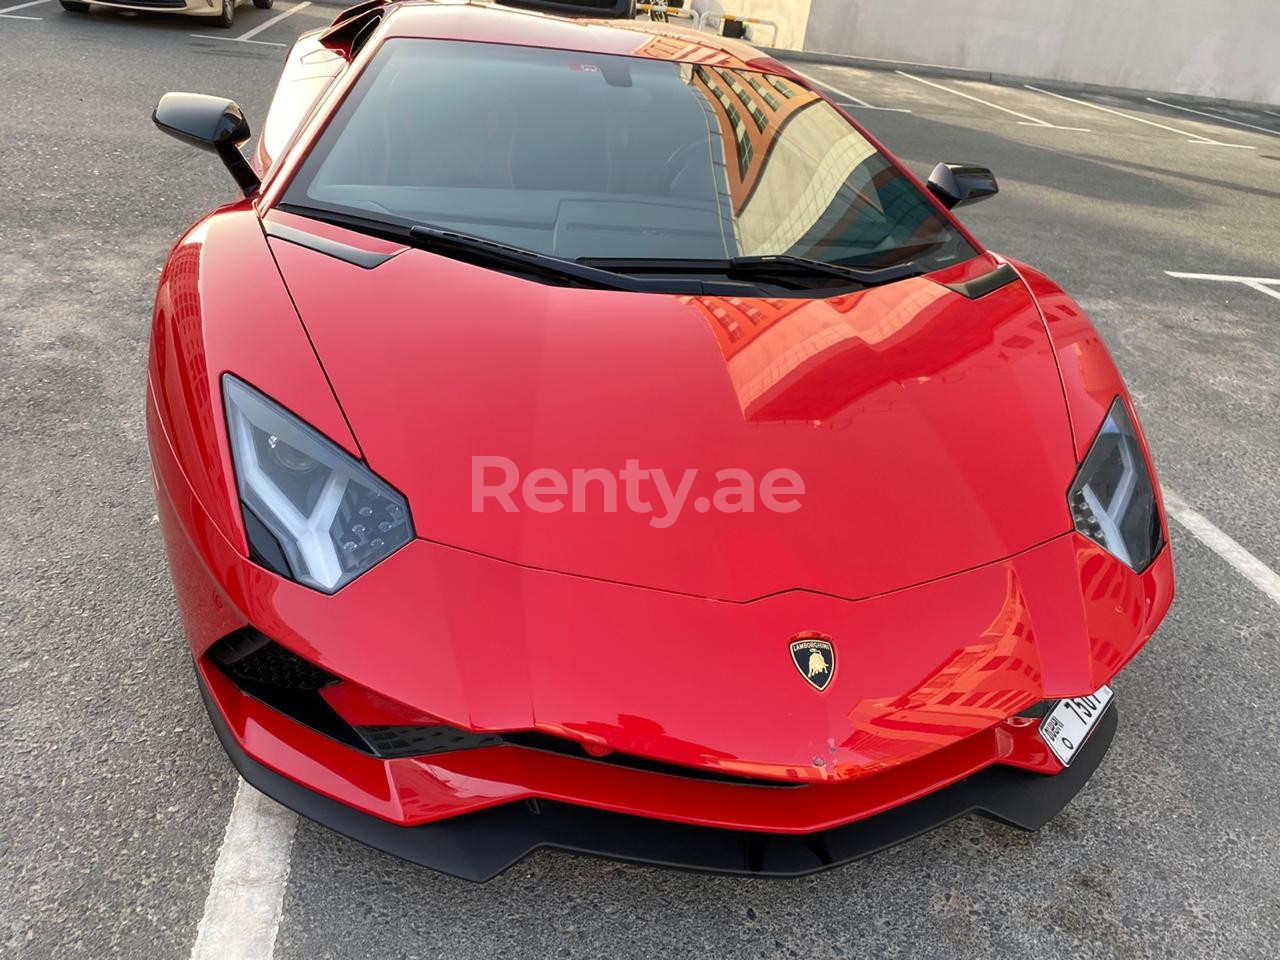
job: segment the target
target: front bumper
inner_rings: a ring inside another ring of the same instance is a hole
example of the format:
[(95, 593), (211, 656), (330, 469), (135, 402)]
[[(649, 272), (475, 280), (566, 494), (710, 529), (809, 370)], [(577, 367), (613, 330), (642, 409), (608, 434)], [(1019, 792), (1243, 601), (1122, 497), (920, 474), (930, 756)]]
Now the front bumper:
[(142, 12), (171, 13), (192, 16), (215, 16), (221, 14), (222, 0), (213, 0), (212, 4), (206, 0), (88, 0), (92, 5), (108, 7), (114, 9)]
[(1117, 711), (1112, 704), (1070, 766), (1053, 776), (993, 765), (938, 791), (869, 818), (808, 834), (778, 834), (716, 828), (629, 815), (554, 801), (515, 801), (445, 820), (407, 828), (361, 812), (288, 779), (253, 759), (241, 748), (202, 681), (201, 690), (217, 735), (240, 775), (254, 787), (293, 810), (344, 835), (385, 852), (450, 875), (477, 882), (487, 881), (539, 848), (552, 848), (648, 865), (739, 875), (782, 877), (801, 876), (860, 859), (913, 838), (968, 813), (976, 813), (1028, 831), (1037, 830), (1055, 816), (1080, 791), (1104, 757), (1117, 728)]
[[(331, 598), (287, 582), (252, 563), (224, 536), (194, 495), (149, 402), (150, 435), (159, 514), (189, 642), (217, 733), (245, 778), (288, 806), (379, 848), (459, 876), (489, 877), (539, 846), (554, 846), (626, 859), (716, 871), (796, 875), (864, 856), (972, 810), (1033, 830), (1059, 811), (1098, 764), (1116, 725), (1111, 713), (1070, 769), (1057, 764), (1028, 720), (1011, 715), (1038, 701), (1088, 693), (1109, 682), (1149, 638), (1170, 604), (1173, 584), (1168, 547), (1140, 577), (1077, 536), (1066, 535), (989, 567), (863, 602), (796, 592), (745, 604), (721, 603), (525, 568), (418, 540)], [(359, 752), (285, 716), (241, 690), (208, 657), (213, 644), (248, 625), (339, 677), (471, 731), (537, 731), (682, 768), (661, 774), (517, 745), (387, 760)], [(914, 636), (913, 644), (866, 644), (822, 696), (788, 673), (783, 638), (800, 623), (842, 638)], [(680, 668), (653, 652), (656, 639), (693, 635), (712, 673)], [(800, 761), (817, 753), (835, 758), (823, 768)], [(716, 774), (760, 782), (716, 782)]]

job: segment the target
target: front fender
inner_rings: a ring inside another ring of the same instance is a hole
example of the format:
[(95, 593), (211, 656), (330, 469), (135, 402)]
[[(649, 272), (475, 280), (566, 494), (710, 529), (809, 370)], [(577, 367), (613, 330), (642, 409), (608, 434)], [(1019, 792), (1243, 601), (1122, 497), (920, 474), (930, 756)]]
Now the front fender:
[(162, 272), (154, 306), (148, 373), (159, 423), (171, 444), (179, 466), (198, 501), (226, 539), (248, 555), (227, 438), (220, 383), (222, 373), (231, 372), (265, 392), (357, 457), (361, 455), (284, 285), (256, 215), (247, 200), (217, 210), (198, 223), (174, 246)]
[(1100, 334), (1078, 303), (1044, 273), (1024, 263), (1009, 259), (1028, 286), (1039, 309), (1055, 355), (1070, 420), (1077, 463), (1083, 462), (1115, 397), (1121, 396), (1127, 405), (1151, 474), (1163, 524), (1165, 541), (1169, 541), (1168, 523), (1155, 464), (1136, 409), (1123, 378)]

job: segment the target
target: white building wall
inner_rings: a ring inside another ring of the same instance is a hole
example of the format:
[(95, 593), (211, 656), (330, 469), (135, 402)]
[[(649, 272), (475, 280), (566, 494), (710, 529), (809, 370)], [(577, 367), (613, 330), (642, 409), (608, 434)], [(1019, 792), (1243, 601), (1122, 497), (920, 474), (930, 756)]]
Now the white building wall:
[[(1053, 80), (1275, 104), (1280, 103), (1280, 0), (898, 0), (810, 0), (804, 50), (924, 63)], [(772, 5), (795, 21), (801, 4), (777, 0)]]

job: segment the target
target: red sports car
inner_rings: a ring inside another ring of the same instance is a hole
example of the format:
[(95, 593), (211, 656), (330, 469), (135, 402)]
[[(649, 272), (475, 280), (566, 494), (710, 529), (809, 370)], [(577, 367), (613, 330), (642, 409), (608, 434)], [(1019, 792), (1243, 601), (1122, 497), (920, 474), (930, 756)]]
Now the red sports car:
[(1040, 271), (985, 250), (949, 211), (997, 192), (989, 170), (944, 163), (922, 184), (830, 100), (783, 64), (740, 43), (655, 24), (588, 22), (498, 7), (374, 2), (356, 6), (294, 46), (252, 162), (239, 152), (250, 128), (231, 101), (169, 93), (153, 116), (164, 131), (218, 153), (244, 195), (201, 220), (175, 245), (158, 286), (148, 374), (147, 416), (159, 514), (199, 682), (217, 733), (243, 778), (290, 807), (376, 847), (461, 877), (487, 879), (541, 845), (731, 874), (796, 875), (852, 860), (972, 811), (1032, 830), (1056, 814), (1096, 769), (1117, 727), (1111, 683), (1165, 616), (1175, 585), (1160, 491), (1133, 407), (1108, 352), (1077, 304)]

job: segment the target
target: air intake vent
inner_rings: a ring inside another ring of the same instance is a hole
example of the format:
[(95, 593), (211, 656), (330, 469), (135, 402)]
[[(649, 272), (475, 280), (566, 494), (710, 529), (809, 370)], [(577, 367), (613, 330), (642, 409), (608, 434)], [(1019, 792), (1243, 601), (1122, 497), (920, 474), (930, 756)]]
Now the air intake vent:
[(209, 651), (208, 656), (243, 692), (315, 731), (362, 752), (386, 759), (427, 755), (501, 745), (502, 737), (468, 731), (441, 724), (370, 726), (353, 726), (319, 693), (323, 688), (348, 683), (296, 655), (258, 631), (247, 628), (220, 639)]
[(210, 651), (209, 656), (236, 681), (267, 685), (293, 690), (314, 691), (338, 682), (338, 678), (319, 667), (297, 656), (257, 631), (244, 630), (223, 638)]
[(532, 730), (492, 734), (466, 730), (439, 723), (380, 725), (354, 725), (338, 712), (320, 691), (339, 684), (365, 690), (303, 659), (255, 629), (247, 628), (221, 638), (206, 655), (241, 691), (303, 725), (360, 752), (384, 759), (419, 757), (473, 749), (506, 746), (556, 753), (582, 760), (630, 768), (641, 771), (729, 784), (790, 788), (805, 787), (805, 783), (754, 778), (713, 770), (684, 766), (621, 753), (592, 756), (576, 741)]

